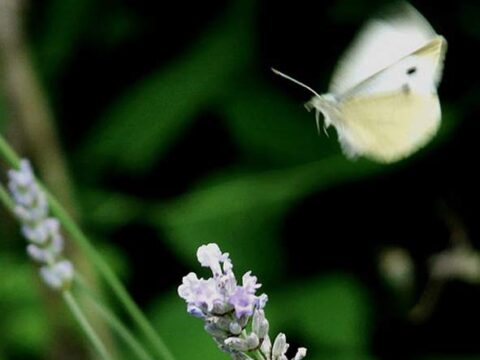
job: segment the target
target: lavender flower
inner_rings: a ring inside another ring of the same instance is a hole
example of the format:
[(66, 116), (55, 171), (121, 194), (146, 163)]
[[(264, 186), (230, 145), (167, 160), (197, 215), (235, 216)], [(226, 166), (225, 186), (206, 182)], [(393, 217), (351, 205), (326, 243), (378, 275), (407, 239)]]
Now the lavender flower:
[(40, 274), (45, 283), (54, 289), (64, 289), (69, 286), (73, 278), (74, 272), (72, 264), (67, 260), (62, 260), (61, 256), (63, 249), (63, 238), (60, 232), (60, 226), (59, 221), (55, 218), (48, 216), (49, 210), (46, 196), (37, 183), (30, 165), (27, 160), (21, 160), (19, 170), (11, 170), (8, 172), (9, 182), (9, 188), (15, 203), (14, 211), (16, 216), (22, 224), (21, 231), (23, 235), (30, 243), (27, 247), (27, 252), (31, 258), (41, 264), (40, 270)]
[[(269, 324), (265, 317), (264, 308), (268, 299), (266, 294), (256, 295), (256, 291), (261, 287), (256, 277), (251, 275), (250, 271), (243, 275), (241, 285), (238, 284), (233, 271), (233, 266), (228, 253), (222, 253), (217, 244), (212, 243), (200, 246), (197, 252), (197, 258), (201, 265), (210, 268), (213, 276), (207, 279), (199, 278), (193, 272), (186, 275), (178, 289), (179, 296), (187, 302), (187, 311), (192, 315), (203, 319), (205, 323), (205, 329), (213, 338), (221, 350), (230, 354), (233, 360), (246, 360), (256, 358), (264, 360), (288, 360), (286, 353), (289, 346), (286, 341), (285, 335), (281, 333), (277, 336), (272, 344), (268, 334)], [(306, 349), (300, 347), (292, 360), (302, 360), (306, 355)]]

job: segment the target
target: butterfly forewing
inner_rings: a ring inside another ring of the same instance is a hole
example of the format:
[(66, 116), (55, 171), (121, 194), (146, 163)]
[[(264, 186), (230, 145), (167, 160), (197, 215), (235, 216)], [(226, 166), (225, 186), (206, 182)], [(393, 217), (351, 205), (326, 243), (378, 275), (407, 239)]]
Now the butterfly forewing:
[(366, 79), (344, 93), (336, 95), (340, 102), (346, 99), (357, 96), (362, 96), (401, 91), (406, 92), (411, 92), (430, 93), (435, 92), (443, 69), (443, 64), (446, 48), (446, 40), (441, 36), (437, 36), (424, 46), (404, 57), (394, 64), (382, 70)]
[(421, 14), (408, 4), (402, 3), (391, 8), (380, 17), (375, 18), (368, 22), (339, 62), (332, 78), (329, 92), (335, 95), (341, 94), (346, 92), (373, 75), (397, 62), (433, 40), (437, 35), (433, 29)]

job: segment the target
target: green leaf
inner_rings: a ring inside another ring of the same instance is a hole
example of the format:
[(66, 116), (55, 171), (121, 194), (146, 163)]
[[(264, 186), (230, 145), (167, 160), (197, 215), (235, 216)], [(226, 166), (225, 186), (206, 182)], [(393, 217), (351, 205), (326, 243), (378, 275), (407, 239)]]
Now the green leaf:
[(83, 31), (87, 29), (92, 24), (89, 20), (94, 12), (97, 2), (92, 0), (50, 0), (47, 7), (45, 21), (43, 22), (44, 28), (38, 42), (33, 44), (38, 52), (38, 56), (40, 63), (40, 67), (48, 82), (61, 71), (64, 65), (74, 53), (75, 48)]
[(210, 336), (204, 331), (202, 321), (187, 314), (185, 302), (175, 293), (170, 293), (162, 298), (154, 307), (150, 317), (155, 327), (173, 353), (176, 360), (206, 359), (211, 360), (225, 360), (230, 359), (228, 355), (220, 351)]
[(383, 167), (366, 161), (351, 162), (339, 154), (323, 160), (287, 168), (261, 172), (230, 173), (218, 174), (215, 178), (207, 180), (191, 192), (167, 204), (151, 210), (152, 219), (166, 236), (168, 242), (181, 258), (190, 263), (195, 261), (194, 255), (198, 246), (210, 242), (217, 242), (224, 250), (234, 254), (234, 262), (243, 270), (251, 269), (263, 279), (270, 279), (282, 270), (282, 256), (278, 242), (278, 232), (281, 228), (281, 221), (287, 211), (302, 197), (314, 191), (323, 190), (331, 186), (363, 177), (379, 171)]
[(121, 193), (117, 192), (102, 191), (88, 188), (83, 188), (81, 192), (80, 200), (84, 209), (89, 209), (85, 213), (86, 221), (105, 230), (110, 230), (115, 229), (123, 225), (131, 222), (142, 215), (145, 211), (145, 204), (141, 199)]
[(248, 65), (252, 56), (251, 22), (252, 12), (250, 1), (237, 2), (221, 22), (216, 24), (198, 40), (195, 46), (184, 54), (169, 66), (160, 70), (136, 85), (110, 108), (94, 129), (84, 145), (80, 155), (86, 159), (96, 159), (90, 165), (102, 167), (108, 162), (128, 171), (141, 171), (149, 167), (156, 158), (170, 146), (194, 116), (216, 98), (220, 97), (231, 82), (232, 78)]

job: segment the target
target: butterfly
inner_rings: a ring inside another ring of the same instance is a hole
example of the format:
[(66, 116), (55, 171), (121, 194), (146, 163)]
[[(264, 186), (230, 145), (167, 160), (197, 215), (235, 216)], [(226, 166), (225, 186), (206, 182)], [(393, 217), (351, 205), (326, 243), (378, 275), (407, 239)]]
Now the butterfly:
[(315, 95), (306, 105), (307, 109), (315, 109), (317, 126), (319, 128), (320, 114), (323, 115), (325, 129), (331, 126), (335, 128), (343, 151), (350, 159), (361, 156), (383, 163), (390, 163), (403, 159), (428, 143), (437, 132), (441, 122), (441, 111), (437, 88), (441, 78), (447, 45), (445, 38), (435, 32), (429, 23), (417, 10), (407, 3), (400, 3), (367, 23), (349, 48), (340, 60), (333, 74), (328, 93), (320, 95), (310, 87), (272, 68), (275, 73), (311, 91)]

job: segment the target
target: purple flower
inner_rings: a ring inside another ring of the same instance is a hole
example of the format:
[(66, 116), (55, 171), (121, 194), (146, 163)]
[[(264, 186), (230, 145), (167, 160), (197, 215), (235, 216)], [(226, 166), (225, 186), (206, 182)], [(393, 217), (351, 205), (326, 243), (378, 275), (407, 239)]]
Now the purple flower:
[(256, 297), (252, 294), (244, 287), (237, 287), (235, 293), (231, 296), (229, 300), (230, 304), (234, 306), (235, 310), (235, 314), (237, 318), (241, 318), (243, 316), (249, 316), (253, 315), (254, 310), (256, 302)]
[(243, 275), (242, 280), (243, 286), (247, 292), (251, 294), (255, 294), (256, 290), (257, 289), (261, 287), (261, 286), (262, 285), (257, 283), (257, 277), (251, 275), (251, 271), (249, 271)]
[[(242, 285), (238, 285), (233, 270), (233, 266), (228, 253), (222, 253), (218, 245), (212, 243), (200, 246), (197, 252), (197, 258), (201, 265), (212, 269), (213, 277), (207, 279), (199, 278), (193, 272), (184, 277), (182, 283), (178, 289), (178, 295), (187, 302), (187, 310), (191, 315), (201, 318), (205, 321), (205, 329), (213, 338), (221, 350), (229, 353), (233, 360), (242, 360), (251, 359), (248, 353), (252, 351), (260, 351), (264, 360), (288, 360), (285, 354), (288, 348), (285, 335), (281, 334), (275, 340), (273, 347), (268, 334), (269, 325), (263, 310), (268, 299), (267, 294), (256, 295), (256, 290), (262, 286), (257, 281), (257, 277), (252, 275), (249, 271), (242, 276)], [(304, 358), (307, 350), (301, 347), (293, 360), (300, 360)]]
[(211, 278), (206, 280), (202, 278), (198, 279), (196, 274), (192, 272), (183, 278), (183, 284), (179, 286), (178, 291), (179, 296), (186, 300), (189, 306), (193, 305), (194, 307), (207, 310), (208, 311), (212, 311), (216, 302), (221, 302), (222, 298), (218, 291), (215, 280)]
[(222, 254), (217, 244), (212, 243), (200, 246), (197, 252), (197, 256), (198, 260), (203, 267), (210, 267), (214, 276), (218, 276), (222, 274), (220, 263), (225, 262), (228, 258), (228, 253)]
[(43, 265), (40, 269), (40, 273), (45, 283), (54, 289), (60, 290), (65, 289), (69, 286), (74, 276), (73, 265), (67, 260), (62, 260), (62, 253), (64, 241), (60, 231), (60, 224), (58, 219), (48, 216), (49, 210), (47, 196), (37, 183), (31, 167), (28, 161), (24, 159), (20, 163), (19, 169), (8, 171), (9, 183), (9, 188), (15, 203), (14, 211), (21, 224), (21, 230), (22, 234), (30, 243), (27, 247), (27, 253), (35, 260), (39, 262)]

